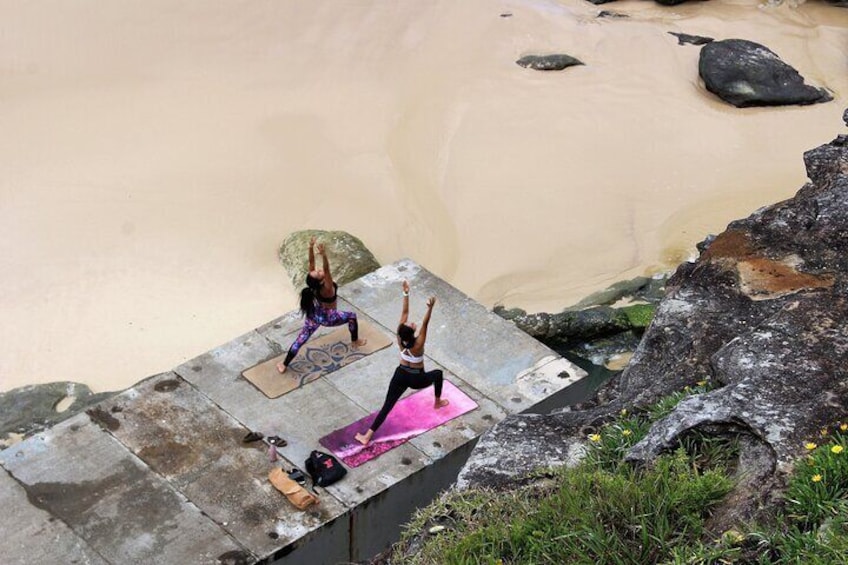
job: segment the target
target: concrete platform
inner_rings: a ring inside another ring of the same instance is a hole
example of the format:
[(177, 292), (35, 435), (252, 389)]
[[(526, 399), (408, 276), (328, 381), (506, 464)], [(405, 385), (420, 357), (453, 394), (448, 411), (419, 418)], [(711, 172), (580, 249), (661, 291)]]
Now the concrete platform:
[[(541, 412), (584, 399), (583, 371), (410, 260), (398, 261), (339, 289), (339, 309), (355, 311), (393, 338), (401, 308), (401, 281), (406, 278), (411, 284), (411, 320), (420, 321), (429, 295), (438, 297), (427, 340), (427, 368), (443, 368), (445, 377), (478, 402), (479, 408), (422, 435), (353, 470), (339, 483), (317, 491), (321, 502), (307, 511), (296, 510), (266, 479), (272, 467), (300, 468), (320, 437), (379, 409), (397, 361), (396, 347), (385, 348), (276, 399), (269, 399), (240, 375), (242, 371), (286, 350), (303, 323), (296, 312), (289, 313), (165, 373), (151, 378), (57, 426), (0, 452), (0, 491), (3, 563), (169, 563), (336, 563), (367, 559), (395, 541), (410, 513), (450, 486), (479, 436), (507, 415), (524, 411)], [(244, 444), (241, 439), (251, 430), (285, 438), (289, 444), (279, 450), (282, 460), (271, 464), (264, 443)]]

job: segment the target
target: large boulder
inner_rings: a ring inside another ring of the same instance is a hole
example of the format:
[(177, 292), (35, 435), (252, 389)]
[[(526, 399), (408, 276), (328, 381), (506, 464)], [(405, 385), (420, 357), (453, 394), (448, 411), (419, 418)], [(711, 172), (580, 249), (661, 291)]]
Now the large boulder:
[(523, 481), (532, 470), (549, 464), (566, 465), (578, 458), (588, 430), (626, 409), (636, 412), (673, 393), (706, 381), (709, 392), (690, 396), (652, 426), (646, 437), (628, 452), (627, 460), (644, 464), (677, 445), (690, 432), (739, 438), (740, 452), (737, 467), (738, 485), (718, 514), (732, 521), (756, 520), (766, 510), (796, 462), (805, 455), (804, 442), (817, 437), (820, 430), (848, 419), (848, 184), (848, 135), (839, 138), (804, 155), (809, 181), (793, 198), (762, 209), (745, 219), (736, 221), (709, 243), (695, 262), (682, 265), (668, 282), (667, 291), (629, 366), (597, 395), (604, 400), (547, 415), (517, 415), (506, 419), (481, 437), (459, 477), (458, 487), (498, 486)]
[[(303, 230), (291, 234), (284, 240), (279, 249), (278, 255), (294, 286), (299, 289), (305, 286), (305, 278), (308, 272), (308, 244), (311, 238), (315, 237), (318, 243), (323, 243), (327, 252), (333, 278), (340, 286), (357, 279), (379, 268), (380, 265), (370, 250), (356, 237), (343, 231)], [(322, 258), (316, 254), (316, 264), (320, 269)]]
[(772, 51), (760, 44), (742, 39), (728, 39), (708, 43), (701, 50), (699, 62), (699, 73), (707, 89), (725, 101), (737, 107), (788, 105), (805, 105), (829, 101), (833, 98), (826, 90), (805, 84), (804, 79), (796, 70), (784, 62)]

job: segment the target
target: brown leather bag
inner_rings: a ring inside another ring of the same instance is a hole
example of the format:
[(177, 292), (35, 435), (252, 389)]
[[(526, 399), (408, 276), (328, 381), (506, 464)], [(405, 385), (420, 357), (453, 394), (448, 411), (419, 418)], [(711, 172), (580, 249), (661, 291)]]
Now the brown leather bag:
[(283, 493), (294, 506), (301, 510), (303, 510), (314, 504), (319, 503), (319, 499), (313, 494), (309, 492), (295, 481), (289, 478), (281, 468), (277, 467), (272, 470), (269, 474), (269, 480), (276, 489)]

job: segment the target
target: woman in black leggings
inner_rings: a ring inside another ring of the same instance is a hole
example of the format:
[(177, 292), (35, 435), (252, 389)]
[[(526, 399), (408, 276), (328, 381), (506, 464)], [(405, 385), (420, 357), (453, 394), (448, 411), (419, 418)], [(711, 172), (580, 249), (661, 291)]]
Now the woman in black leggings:
[(427, 303), (427, 311), (424, 315), (418, 335), (416, 336), (416, 323), (407, 323), (409, 307), (409, 283), (403, 280), (403, 307), (397, 332), (397, 338), (400, 351), (400, 362), (394, 373), (382, 408), (365, 434), (357, 433), (354, 438), (365, 446), (369, 443), (373, 435), (383, 423), (391, 410), (406, 390), (411, 388), (417, 390), (433, 385), (435, 394), (434, 410), (447, 405), (449, 401), (441, 398), (444, 373), (440, 370), (424, 371), (424, 349), (429, 321), (436, 299), (432, 296)]

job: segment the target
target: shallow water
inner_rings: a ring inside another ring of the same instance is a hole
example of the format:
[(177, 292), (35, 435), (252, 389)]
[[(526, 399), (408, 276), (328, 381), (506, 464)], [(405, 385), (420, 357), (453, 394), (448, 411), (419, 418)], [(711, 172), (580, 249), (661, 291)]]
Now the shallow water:
[[(408, 256), (483, 303), (554, 312), (618, 280), (669, 269), (695, 252), (695, 243), (761, 206), (789, 197), (806, 181), (801, 153), (841, 134), (847, 84), (848, 11), (812, 1), (799, 6), (762, 7), (756, 2), (713, 0), (667, 8), (642, 0), (596, 6), (578, 0), (548, 1), (310, 2), (242, 3), (174, 2), (112, 3), (49, 0), (0, 3), (0, 221), (5, 229), (0, 245), (0, 348), (0, 390), (59, 379), (86, 383), (96, 391), (121, 389), (149, 375), (159, 373), (295, 308), (295, 292), (276, 258), (276, 247), (289, 232), (309, 228), (346, 230), (360, 237), (383, 264)], [(763, 42), (812, 83), (832, 90), (835, 101), (815, 106), (740, 110), (719, 101), (700, 87), (697, 71), (698, 47), (678, 44), (668, 31)], [(560, 73), (539, 73), (513, 63), (524, 54), (566, 52), (587, 63)], [(629, 18), (596, 18), (601, 9), (629, 14)]]

